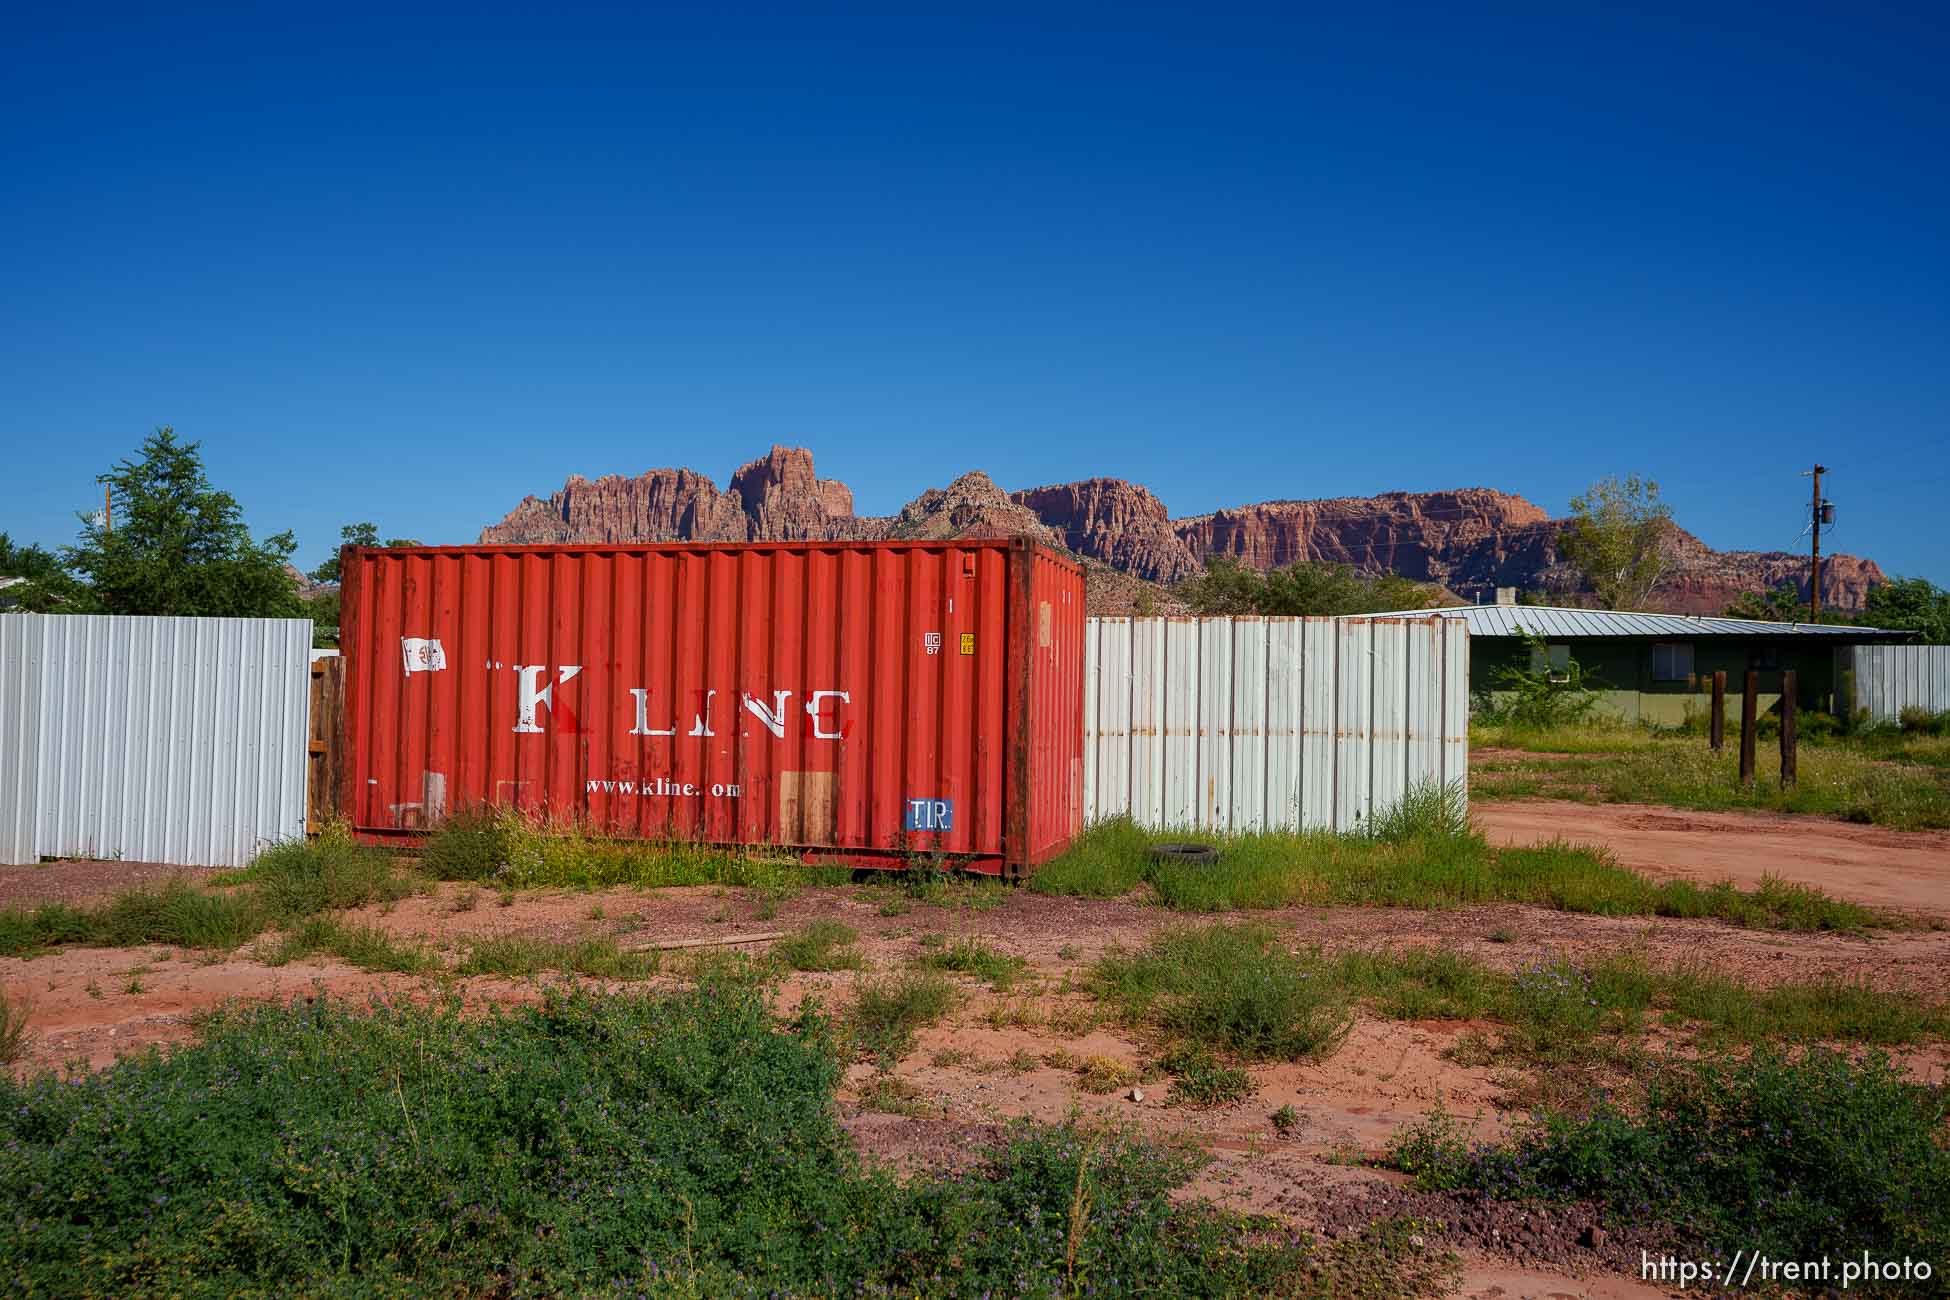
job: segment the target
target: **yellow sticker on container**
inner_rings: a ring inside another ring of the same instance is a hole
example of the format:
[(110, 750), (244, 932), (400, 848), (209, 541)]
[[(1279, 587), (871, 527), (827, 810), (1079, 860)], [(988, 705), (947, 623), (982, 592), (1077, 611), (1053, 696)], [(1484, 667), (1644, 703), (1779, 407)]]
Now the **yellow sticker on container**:
[(960, 653), (965, 656), (972, 656), (975, 652), (975, 633), (965, 632), (960, 634)]

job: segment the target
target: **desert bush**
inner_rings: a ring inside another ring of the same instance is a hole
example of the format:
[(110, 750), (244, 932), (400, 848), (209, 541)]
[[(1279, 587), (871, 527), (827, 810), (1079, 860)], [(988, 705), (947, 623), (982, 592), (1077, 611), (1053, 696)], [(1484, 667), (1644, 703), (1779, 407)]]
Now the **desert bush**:
[(0, 1079), (0, 1217), (17, 1228), (0, 1236), (0, 1272), (17, 1294), (338, 1295), (846, 1295), (1121, 1294), (1175, 1296), (1294, 1294), (1314, 1260), (1304, 1241), (1177, 1194), (1201, 1161), (1121, 1134), (1017, 1124), (957, 1173), (902, 1182), (857, 1160), (832, 1104), (840, 1067), (831, 1025), (814, 1010), (782, 1023), (754, 984), (733, 981), (666, 996), (551, 994), (537, 1007), (464, 1014), (457, 998), (433, 1007), (379, 1005), (362, 1014), (331, 1000), (218, 1012), (201, 1042), (127, 1059), (93, 1076)]
[(1395, 1162), (1429, 1188), (1474, 1188), (1502, 1198), (1592, 1199), (1623, 1219), (1672, 1221), (1727, 1251), (1738, 1247), (1790, 1259), (1834, 1254), (1838, 1240), (1878, 1257), (1907, 1255), (1940, 1261), (1950, 1252), (1950, 1152), (1941, 1138), (1950, 1107), (1943, 1090), (1913, 1083), (1879, 1053), (1860, 1059), (1817, 1048), (1798, 1055), (1762, 1048), (1743, 1060), (1716, 1058), (1670, 1065), (1651, 1080), (1643, 1107), (1630, 1113), (1607, 1105), (1582, 1118), (1545, 1113), (1507, 1142), (1471, 1145), (1440, 1115), (1402, 1134), (1393, 1150)]

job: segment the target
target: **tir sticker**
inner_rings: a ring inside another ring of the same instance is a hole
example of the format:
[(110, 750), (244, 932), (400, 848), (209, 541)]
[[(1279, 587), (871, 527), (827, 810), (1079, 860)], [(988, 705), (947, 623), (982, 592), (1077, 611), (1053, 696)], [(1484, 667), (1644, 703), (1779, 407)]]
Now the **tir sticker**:
[(975, 634), (971, 632), (960, 633), (960, 654), (964, 656), (972, 656), (975, 652)]
[(909, 831), (942, 832), (953, 830), (953, 801), (939, 798), (911, 798), (905, 801), (903, 829)]

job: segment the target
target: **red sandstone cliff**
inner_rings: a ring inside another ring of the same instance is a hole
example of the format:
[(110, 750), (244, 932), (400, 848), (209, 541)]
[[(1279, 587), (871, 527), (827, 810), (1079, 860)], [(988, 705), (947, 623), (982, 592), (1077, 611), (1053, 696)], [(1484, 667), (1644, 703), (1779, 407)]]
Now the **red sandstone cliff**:
[[(739, 468), (725, 490), (686, 468), (653, 470), (638, 477), (573, 478), (546, 499), (530, 497), (480, 535), (483, 542), (522, 543), (648, 540), (806, 540), (1030, 535), (1068, 548), (1092, 563), (1092, 609), (1106, 612), (1143, 594), (1161, 611), (1171, 604), (1153, 585), (1193, 576), (1209, 558), (1221, 555), (1262, 570), (1301, 561), (1341, 563), (1430, 582), (1472, 599), (1499, 585), (1570, 592), (1576, 583), (1554, 548), (1562, 522), (1522, 497), (1483, 488), (1430, 493), (1385, 493), (1374, 497), (1265, 502), (1174, 520), (1154, 493), (1120, 479), (1098, 478), (1004, 494), (985, 473), (973, 472), (919, 496), (894, 517), (858, 516), (846, 485), (816, 477), (810, 452), (775, 446), (767, 456)], [(1785, 580), (1807, 591), (1807, 558), (1778, 552), (1716, 552), (1683, 530), (1674, 530), (1674, 566), (1651, 604), (1681, 612), (1716, 613), (1743, 592), (1771, 590)], [(1824, 560), (1824, 601), (1834, 609), (1860, 610), (1870, 587), (1886, 580), (1873, 561), (1839, 554)]]

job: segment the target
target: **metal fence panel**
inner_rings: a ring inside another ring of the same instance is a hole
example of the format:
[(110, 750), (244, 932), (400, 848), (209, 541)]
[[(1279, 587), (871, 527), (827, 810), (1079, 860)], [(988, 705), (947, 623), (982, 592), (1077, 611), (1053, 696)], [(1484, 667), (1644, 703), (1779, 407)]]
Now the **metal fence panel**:
[(1854, 673), (1854, 697), (1850, 704), (1851, 712), (1865, 712), (1876, 721), (1897, 722), (1905, 708), (1918, 708), (1934, 713), (1950, 711), (1950, 645), (1858, 645), (1841, 652), (1844, 667)]
[(304, 835), (311, 625), (305, 620), (13, 615), (3, 619), (7, 640), (39, 641), (39, 663), (0, 650), (0, 697), (22, 692), (32, 695), (35, 715), (19, 735), (21, 760), (34, 770), (31, 795), (20, 785), (0, 791), (5, 818), (25, 816), (33, 827), (31, 846), (11, 845), (10, 861), (31, 861), (40, 856), (114, 858), (203, 866), (241, 865), (266, 843)]
[(1127, 814), (1143, 825), (1217, 831), (1308, 828), (1357, 829), (1417, 786), (1461, 782), (1467, 777), (1467, 630), (1453, 621), (1396, 617), (1323, 619), (1243, 618), (1093, 618), (1086, 641), (1085, 760), (1086, 810), (1092, 820)]
[(24, 616), (0, 616), (0, 863), (18, 864), (35, 862), (35, 814), (38, 803), (38, 765), (36, 759), (41, 671), (41, 619)]

